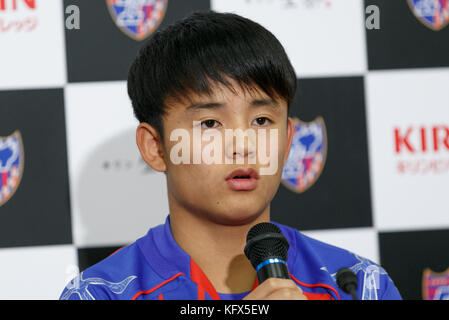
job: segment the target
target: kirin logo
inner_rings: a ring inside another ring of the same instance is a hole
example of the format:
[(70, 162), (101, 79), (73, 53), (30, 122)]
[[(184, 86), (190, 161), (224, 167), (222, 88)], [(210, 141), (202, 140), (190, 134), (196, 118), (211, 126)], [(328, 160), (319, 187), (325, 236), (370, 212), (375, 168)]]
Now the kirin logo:
[(8, 33), (15, 32), (13, 33), (24, 32), (24, 33), (33, 32), (37, 28), (39, 24), (39, 20), (38, 15), (36, 15), (37, 10), (36, 5), (37, 0), (0, 0), (0, 33)]

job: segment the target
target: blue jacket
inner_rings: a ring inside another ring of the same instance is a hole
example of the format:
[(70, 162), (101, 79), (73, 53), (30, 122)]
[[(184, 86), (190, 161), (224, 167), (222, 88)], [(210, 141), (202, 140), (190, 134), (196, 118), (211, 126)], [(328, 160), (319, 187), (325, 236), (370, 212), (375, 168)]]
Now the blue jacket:
[[(182, 300), (241, 299), (249, 293), (229, 294), (217, 293), (211, 283), (189, 255), (182, 250), (172, 237), (169, 215), (165, 223), (153, 228), (143, 237), (82, 272), (68, 284), (61, 294), (60, 299), (170, 299)], [(351, 299), (351, 296), (340, 290), (336, 283), (336, 272), (343, 267), (349, 267), (357, 274), (359, 286), (357, 293), (360, 300), (402, 299), (399, 292), (383, 268), (368, 260), (343, 249), (332, 246), (305, 236), (295, 229), (276, 223), (290, 243), (287, 263), (292, 280), (301, 288), (308, 299)], [(257, 280), (253, 288), (257, 287)]]

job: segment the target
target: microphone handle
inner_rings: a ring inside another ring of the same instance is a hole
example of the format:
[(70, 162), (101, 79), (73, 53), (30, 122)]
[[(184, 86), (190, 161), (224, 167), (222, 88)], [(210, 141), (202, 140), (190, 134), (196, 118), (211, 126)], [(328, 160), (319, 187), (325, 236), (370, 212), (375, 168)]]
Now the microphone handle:
[(348, 284), (346, 287), (348, 293), (351, 295), (353, 301), (354, 300), (358, 300), (357, 293), (356, 294), (357, 288), (356, 286), (352, 284)]
[(290, 279), (288, 268), (286, 264), (282, 263), (267, 263), (259, 268), (257, 272), (257, 276), (258, 278), (259, 284), (269, 278), (273, 278)]

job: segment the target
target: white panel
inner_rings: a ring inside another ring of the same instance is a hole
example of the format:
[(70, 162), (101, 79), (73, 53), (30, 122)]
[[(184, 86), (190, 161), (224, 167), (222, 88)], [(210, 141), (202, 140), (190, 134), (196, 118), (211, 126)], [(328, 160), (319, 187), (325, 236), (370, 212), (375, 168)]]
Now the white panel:
[[(449, 187), (449, 101), (447, 97), (449, 78), (449, 69), (423, 69), (411, 71), (412, 70), (371, 72), (367, 77), (366, 85), (369, 146), (374, 218), (375, 226), (381, 230), (392, 230), (438, 228), (449, 228), (449, 204), (447, 200)], [(438, 144), (433, 143), (435, 137)]]
[(19, 88), (62, 86), (66, 80), (65, 48), (64, 37), (64, 14), (61, 0), (35, 0), (35, 8), (27, 6), (25, 1), (21, 0), (16, 1), (17, 5), (15, 9), (12, 5), (14, 1), (6, 0), (6, 10), (0, 11), (0, 50), (1, 54), (0, 65), (0, 89)]
[(72, 216), (75, 243), (82, 246), (101, 245), (117, 245), (129, 243), (146, 233), (150, 227), (162, 223), (168, 212), (168, 204), (165, 178), (165, 174), (153, 172), (141, 159), (135, 140), (135, 133), (138, 123), (133, 115), (130, 101), (127, 94), (125, 81), (118, 82), (71, 84), (67, 86), (65, 92), (68, 154)]
[(325, 230), (309, 231), (301, 232), (304, 234), (315, 239), (352, 252), (360, 256), (371, 260), (376, 263), (380, 263), (379, 254), (377, 232), (372, 228), (351, 228), (349, 229), (335, 229)]
[(280, 41), (284, 47), (299, 77), (330, 75), (343, 75), (364, 73), (367, 69), (365, 39), (365, 14), (362, 0), (317, 0), (313, 1), (299, 0), (282, 1), (260, 0), (211, 0), (212, 10), (223, 12), (232, 12), (258, 22), (274, 34)]
[(67, 283), (76, 275), (77, 267), (76, 249), (70, 245), (61, 245), (59, 246), (49, 246), (20, 248), (0, 249), (0, 300), (12, 299), (17, 300), (27, 300), (31, 299), (46, 300), (51, 300), (58, 299)]

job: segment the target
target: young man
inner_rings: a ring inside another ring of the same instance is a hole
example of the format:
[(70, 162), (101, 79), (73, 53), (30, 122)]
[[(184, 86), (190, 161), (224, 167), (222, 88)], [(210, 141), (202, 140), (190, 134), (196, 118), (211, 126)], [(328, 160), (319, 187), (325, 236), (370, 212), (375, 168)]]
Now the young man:
[[(291, 280), (271, 278), (259, 284), (253, 267), (244, 254), (247, 233), (254, 224), (270, 221), (270, 203), (279, 187), (283, 166), (286, 162), (293, 135), (292, 123), (288, 116), (288, 109), (294, 97), (296, 86), (296, 74), (281, 44), (271, 33), (258, 24), (237, 15), (208, 12), (194, 14), (162, 30), (157, 31), (143, 47), (129, 70), (128, 91), (136, 116), (140, 123), (137, 129), (136, 140), (142, 157), (152, 169), (166, 174), (169, 210), (165, 224), (153, 228), (143, 237), (83, 272), (63, 289), (62, 299), (351, 299), (336, 285), (336, 272), (343, 267), (349, 267), (358, 275), (359, 286), (357, 294), (360, 299), (401, 299), (398, 291), (383, 269), (371, 262), (346, 251), (309, 238), (289, 227), (277, 224), (289, 243), (287, 262)], [(239, 140), (237, 135), (226, 140), (228, 130), (258, 133), (255, 137), (248, 134), (247, 139)], [(151, 190), (147, 190), (150, 209), (142, 208), (151, 214)], [(262, 161), (262, 155), (269, 154), (269, 161)]]

